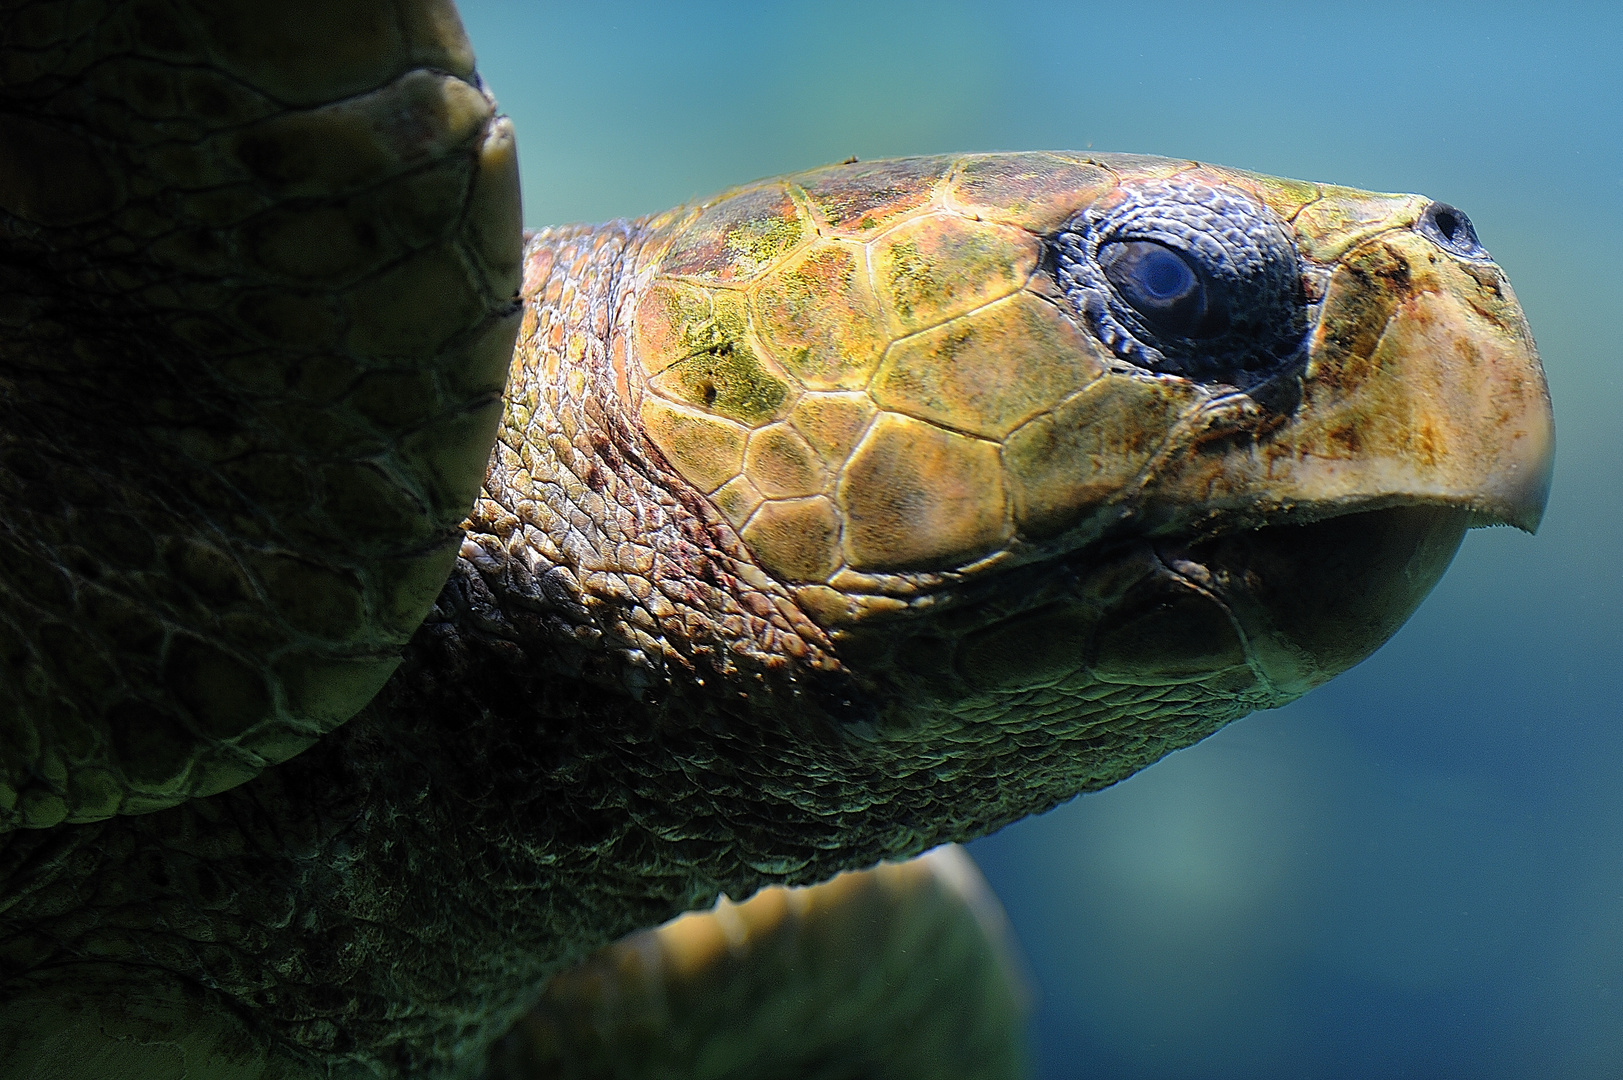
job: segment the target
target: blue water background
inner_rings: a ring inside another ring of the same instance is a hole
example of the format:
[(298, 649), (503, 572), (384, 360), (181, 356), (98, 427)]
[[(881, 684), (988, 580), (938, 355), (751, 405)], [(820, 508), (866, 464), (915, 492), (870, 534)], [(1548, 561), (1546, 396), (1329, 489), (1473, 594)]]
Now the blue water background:
[(955, 150), (1091, 148), (1173, 155), (1380, 190), (1424, 192), (1465, 209), (1517, 288), (1543, 352), (1557, 411), (1560, 456), (1548, 516), (1536, 539), (1504, 528), (1471, 533), (1449, 575), (1406, 628), (1364, 665), (1288, 709), (1247, 719), (1118, 786), (977, 842), (971, 849), (1004, 901), (1038, 989), (1032, 1039), (1040, 1078), (1595, 1078), (1623, 1076), (1623, 377), (1619, 341), (1623, 184), (1623, 15), (1618, 7), (1565, 5), (1033, 3), (577, 4), (468, 0), (461, 5), (485, 75), (519, 126), (529, 225), (647, 213), (744, 180), (839, 160)]

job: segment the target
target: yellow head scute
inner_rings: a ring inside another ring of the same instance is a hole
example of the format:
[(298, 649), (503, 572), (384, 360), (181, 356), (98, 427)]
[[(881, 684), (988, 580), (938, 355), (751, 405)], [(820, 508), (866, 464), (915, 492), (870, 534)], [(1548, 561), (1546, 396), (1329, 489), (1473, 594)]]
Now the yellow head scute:
[(831, 468), (839, 468), (849, 457), (876, 411), (871, 397), (865, 392), (850, 393), (805, 393), (796, 401), (789, 420)]
[(969, 220), (952, 214), (932, 214), (899, 226), (873, 242), (874, 281), (901, 334), (928, 328), (1010, 294), (1024, 286), (1035, 270), (1041, 253), (1038, 238), (1022, 229)]
[(1267, 207), (1283, 221), (1291, 222), (1303, 208), (1320, 200), (1326, 191), (1321, 184), (1272, 176), (1207, 164), (1202, 164), (1186, 174), (1216, 185), (1221, 184), (1242, 190)]
[(876, 419), (839, 481), (836, 498), (846, 522), (845, 547), (849, 565), (858, 570), (914, 569), (958, 564), (992, 552), (1009, 537), (998, 448), (995, 443), (955, 433), (909, 417), (884, 412)]
[(750, 436), (745, 457), (745, 473), (750, 480), (767, 498), (791, 498), (813, 495), (823, 490), (827, 482), (827, 472), (816, 453), (805, 438), (788, 425), (780, 423), (770, 425), (755, 431)]
[(892, 347), (871, 388), (873, 399), (881, 407), (992, 439), (1005, 438), (1015, 427), (1096, 379), (1104, 370), (1103, 360), (1085, 337), (1052, 304), (1029, 293), (1020, 293), (929, 331), (902, 340)]
[(661, 264), (665, 273), (722, 283), (746, 280), (772, 264), (811, 235), (811, 228), (781, 182), (743, 190), (708, 207), (677, 239)]
[(1195, 403), (1195, 394), (1177, 382), (1114, 374), (1105, 376), (1015, 431), (1005, 443), (1003, 459), (1009, 478), (1015, 520), (1023, 534), (1040, 538), (1062, 532), (1108, 501), (1120, 495), (1126, 485), (1146, 467), (1179, 416)]
[(1079, 209), (1110, 190), (1116, 182), (1111, 172), (1092, 164), (1049, 153), (979, 154), (965, 159), (955, 173), (945, 204), (967, 217), (1019, 227), (1037, 234), (1045, 234), (1059, 227)]
[(764, 500), (764, 496), (745, 475), (738, 475), (710, 494), (711, 501), (735, 527), (743, 526)]
[(825, 495), (806, 498), (764, 502), (742, 529), (741, 537), (760, 560), (786, 581), (819, 582), (827, 580), (838, 568), (842, 560), (840, 549), (840, 521), (833, 504)]
[(1326, 263), (1339, 259), (1359, 243), (1377, 234), (1413, 224), (1430, 200), (1418, 195), (1387, 195), (1325, 185), (1319, 199), (1302, 208), (1293, 219), (1298, 250), (1306, 258)]
[(661, 279), (654, 282), (643, 295), (639, 304), (634, 331), (637, 357), (647, 375), (656, 376), (675, 363), (706, 349), (717, 348), (726, 341), (726, 331), (715, 319), (711, 290), (685, 282)]
[(748, 430), (736, 423), (692, 409), (679, 407), (650, 394), (644, 400), (639, 414), (645, 430), (687, 480), (702, 491), (713, 491), (741, 472)]
[(794, 256), (767, 277), (756, 290), (756, 308), (761, 338), (784, 368), (811, 390), (859, 389), (866, 384), (887, 342), (876, 298), (866, 272), (864, 247), (851, 243), (825, 239)]
[(832, 166), (795, 177), (828, 233), (868, 238), (930, 203), (935, 192), (954, 164), (951, 157), (924, 157)]

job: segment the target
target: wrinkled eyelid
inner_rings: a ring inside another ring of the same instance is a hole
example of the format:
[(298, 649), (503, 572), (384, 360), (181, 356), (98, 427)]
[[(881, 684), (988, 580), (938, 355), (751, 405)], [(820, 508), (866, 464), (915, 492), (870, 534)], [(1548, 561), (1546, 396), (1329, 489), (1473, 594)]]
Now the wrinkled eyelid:
[[(1308, 315), (1300, 255), (1291, 228), (1245, 192), (1174, 177), (1124, 186), (1119, 202), (1080, 214), (1053, 238), (1057, 282), (1100, 341), (1127, 364), (1201, 381), (1249, 387), (1289, 369), (1303, 357)], [(1181, 262), (1190, 279), (1190, 288), (1167, 296), (1162, 283), (1146, 278), (1139, 258), (1150, 248)]]

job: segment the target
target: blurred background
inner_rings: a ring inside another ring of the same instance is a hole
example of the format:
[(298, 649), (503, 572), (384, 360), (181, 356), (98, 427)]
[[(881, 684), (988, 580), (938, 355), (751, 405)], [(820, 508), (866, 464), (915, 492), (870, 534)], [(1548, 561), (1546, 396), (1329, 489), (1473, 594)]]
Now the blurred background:
[(1623, 241), (1623, 7), (1567, 5), (1038, 3), (1034, 2), (645, 3), (461, 0), (484, 75), (519, 126), (528, 225), (643, 214), (756, 177), (842, 160), (958, 150), (1087, 149), (1158, 153), (1379, 190), (1422, 192), (1462, 207), (1517, 288), (1546, 359), (1560, 438), (1554, 496), (1537, 538), (1502, 529), (1472, 532), (1445, 580), (1396, 639), (1360, 667), (1287, 709), (1251, 717), (1117, 786), (977, 842), (970, 848), (1004, 902), (1037, 986), (1031, 1050), (1038, 1078), (1607, 1078), (1623, 1075), (1623, 385), (1618, 265)]

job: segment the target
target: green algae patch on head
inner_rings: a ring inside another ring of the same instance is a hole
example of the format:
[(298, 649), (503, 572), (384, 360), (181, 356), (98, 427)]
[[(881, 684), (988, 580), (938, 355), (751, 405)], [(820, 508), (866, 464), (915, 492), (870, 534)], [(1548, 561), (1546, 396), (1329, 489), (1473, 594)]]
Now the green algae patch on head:
[(930, 330), (904, 339), (892, 346), (870, 389), (874, 400), (880, 407), (988, 438), (1001, 439), (1025, 421), (1090, 383), (1105, 370), (1097, 349), (1051, 303), (1023, 291)]
[(703, 304), (704, 292), (688, 293), (683, 282), (661, 282), (650, 288), (649, 294), (657, 298), (648, 313), (638, 312), (638, 352), (645, 370), (657, 366), (660, 372), (649, 381), (650, 389), (659, 396), (755, 426), (775, 418), (791, 390), (787, 377), (761, 355), (750, 334), (745, 296), (732, 290), (719, 290), (709, 294), (709, 311)]
[(868, 280), (863, 247), (848, 242), (824, 240), (791, 257), (756, 287), (756, 321), (761, 337), (780, 364), (810, 389), (822, 390), (856, 390), (866, 384), (888, 340), (878, 301)]
[(1040, 235), (1053, 231), (1115, 185), (1115, 177), (1109, 171), (1091, 163), (1077, 162), (1049, 153), (977, 154), (964, 159), (953, 178), (945, 201), (948, 207), (971, 218), (1019, 227)]
[(789, 178), (802, 188), (810, 204), (832, 233), (861, 237), (871, 236), (931, 203), (936, 189), (955, 163), (953, 158), (942, 156), (898, 159), (868, 163), (852, 163), (826, 167)]
[(640, 298), (633, 331), (636, 354), (647, 376), (656, 376), (678, 361), (720, 344), (725, 340), (726, 328), (716, 322), (712, 291), (686, 282), (660, 279), (653, 282)]
[(936, 325), (1021, 289), (1035, 272), (1041, 256), (1039, 239), (1022, 229), (971, 220), (955, 215), (933, 214), (894, 228), (874, 242), (872, 252), (875, 282), (885, 304), (902, 333), (910, 333)]
[(677, 236), (661, 261), (660, 269), (665, 274), (725, 283), (747, 280), (767, 268), (813, 234), (810, 225), (781, 182), (742, 190), (709, 206)]
[(677, 362), (651, 381), (650, 387), (660, 396), (736, 420), (753, 427), (776, 418), (789, 393), (789, 385), (782, 377), (767, 368), (746, 339), (725, 342)]

